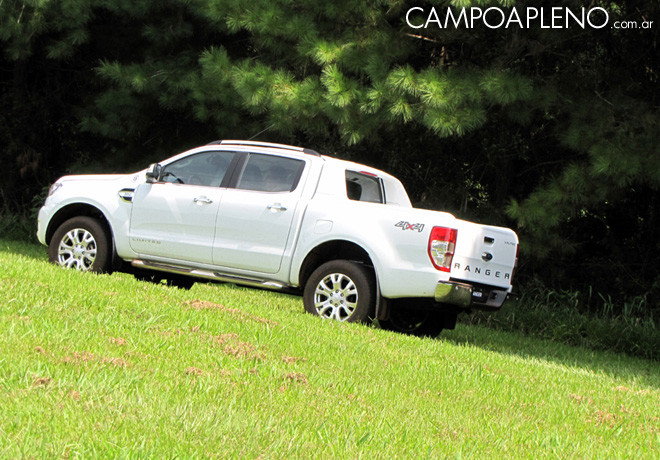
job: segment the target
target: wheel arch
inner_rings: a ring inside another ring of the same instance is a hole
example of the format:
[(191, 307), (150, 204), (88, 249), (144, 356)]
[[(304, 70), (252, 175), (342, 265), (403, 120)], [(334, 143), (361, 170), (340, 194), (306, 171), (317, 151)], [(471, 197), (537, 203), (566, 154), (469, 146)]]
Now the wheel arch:
[(351, 241), (345, 240), (332, 240), (321, 243), (314, 248), (307, 254), (302, 263), (298, 275), (298, 285), (303, 287), (306, 283), (313, 271), (321, 265), (329, 261), (341, 259), (361, 263), (368, 267), (373, 271), (376, 278), (376, 285), (378, 290), (378, 284), (376, 270), (373, 260), (367, 251), (360, 245)]
[(100, 209), (93, 205), (85, 203), (73, 203), (63, 207), (55, 213), (49, 221), (45, 236), (46, 244), (50, 244), (53, 235), (59, 226), (69, 219), (74, 217), (83, 216), (90, 217), (98, 219), (108, 232), (113, 248), (114, 248), (114, 237), (111, 226), (106, 216)]
[(51, 239), (58, 228), (66, 221), (73, 217), (84, 216), (97, 219), (107, 233), (110, 247), (110, 255), (111, 259), (110, 266), (111, 271), (119, 268), (121, 262), (117, 254), (114, 233), (107, 217), (98, 207), (87, 203), (73, 203), (63, 207), (55, 213), (49, 221), (45, 236), (46, 245), (50, 245)]

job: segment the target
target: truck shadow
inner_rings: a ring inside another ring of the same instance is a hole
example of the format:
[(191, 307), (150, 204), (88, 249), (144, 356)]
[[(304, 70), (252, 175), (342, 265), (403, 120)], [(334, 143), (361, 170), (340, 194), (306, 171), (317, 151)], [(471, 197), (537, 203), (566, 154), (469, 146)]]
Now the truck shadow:
[(527, 359), (535, 360), (541, 365), (555, 365), (568, 368), (580, 368), (595, 374), (603, 373), (613, 378), (620, 379), (622, 385), (628, 385), (632, 382), (654, 389), (660, 389), (660, 364), (656, 361), (635, 357), (620, 353), (558, 343), (549, 340), (525, 336), (521, 334), (491, 330), (482, 326), (470, 326), (458, 324), (455, 330), (449, 331), (443, 331), (437, 339), (463, 347), (472, 347)]

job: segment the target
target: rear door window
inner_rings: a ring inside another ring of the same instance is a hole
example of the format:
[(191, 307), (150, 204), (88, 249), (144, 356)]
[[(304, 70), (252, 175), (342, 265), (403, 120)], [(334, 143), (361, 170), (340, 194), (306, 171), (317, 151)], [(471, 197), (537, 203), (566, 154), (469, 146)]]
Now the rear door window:
[(244, 167), (236, 188), (246, 190), (250, 190), (268, 192), (291, 192), (297, 187), (305, 165), (305, 161), (272, 155), (257, 154), (251, 153)]

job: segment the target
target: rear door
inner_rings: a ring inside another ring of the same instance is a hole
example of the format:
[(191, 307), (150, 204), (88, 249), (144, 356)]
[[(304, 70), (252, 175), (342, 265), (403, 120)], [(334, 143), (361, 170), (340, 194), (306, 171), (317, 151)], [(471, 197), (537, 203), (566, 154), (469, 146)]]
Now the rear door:
[(215, 224), (215, 241), (213, 247), (213, 261), (214, 265), (228, 268), (273, 274), (279, 271), (286, 246), (292, 232), (292, 222), (297, 209), (306, 175), (307, 160), (281, 155), (274, 155), (259, 153), (249, 153), (245, 158), (238, 176), (235, 188), (225, 190), (222, 197)]

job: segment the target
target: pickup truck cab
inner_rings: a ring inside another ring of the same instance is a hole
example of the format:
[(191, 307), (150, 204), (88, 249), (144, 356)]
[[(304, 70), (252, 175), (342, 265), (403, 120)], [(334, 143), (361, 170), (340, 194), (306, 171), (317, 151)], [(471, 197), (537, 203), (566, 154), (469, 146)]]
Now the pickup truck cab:
[(453, 328), (458, 313), (472, 309), (498, 309), (512, 290), (512, 280), (518, 253), (518, 239), (513, 230), (463, 221), (447, 213), (413, 208), (402, 184), (395, 177), (371, 167), (326, 156), (299, 147), (250, 141), (218, 141), (174, 156), (137, 173), (122, 175), (85, 175), (60, 177), (53, 185), (38, 218), (38, 239), (48, 247), (50, 261), (63, 267), (95, 272), (129, 271), (142, 278), (190, 286), (195, 279), (229, 282), (302, 294), (304, 306), (309, 313), (341, 321), (368, 321), (377, 317), (382, 325), (396, 330), (424, 335), (434, 335), (444, 328)]

